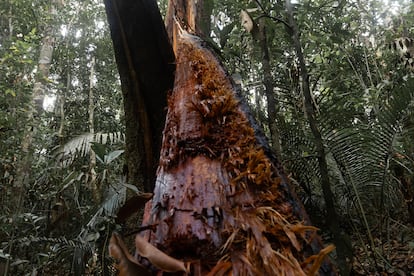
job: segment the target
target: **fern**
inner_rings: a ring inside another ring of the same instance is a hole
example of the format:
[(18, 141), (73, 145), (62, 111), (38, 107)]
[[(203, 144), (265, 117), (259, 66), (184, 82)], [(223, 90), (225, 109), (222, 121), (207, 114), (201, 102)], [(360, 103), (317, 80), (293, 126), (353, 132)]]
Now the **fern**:
[(126, 187), (120, 183), (120, 187), (110, 189), (112, 190), (107, 198), (96, 211), (92, 216), (87, 224), (83, 228), (78, 236), (78, 238), (85, 240), (91, 240), (86, 238), (91, 232), (97, 229), (97, 227), (102, 220), (102, 218), (114, 218), (117, 212), (121, 206), (125, 203), (126, 197)]

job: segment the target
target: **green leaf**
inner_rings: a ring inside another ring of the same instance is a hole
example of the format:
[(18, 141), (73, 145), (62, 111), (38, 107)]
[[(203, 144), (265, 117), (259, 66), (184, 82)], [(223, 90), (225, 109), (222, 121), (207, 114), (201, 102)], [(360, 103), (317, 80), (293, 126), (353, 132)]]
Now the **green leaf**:
[(91, 242), (93, 242), (98, 240), (100, 236), (99, 232), (92, 232), (94, 233), (89, 233), (86, 237), (86, 241)]
[(105, 163), (103, 160), (105, 160), (106, 153), (106, 149), (105, 145), (104, 145), (100, 143), (95, 142), (91, 142), (91, 147), (92, 149), (95, 153), (97, 158), (100, 162)]
[(6, 253), (4, 253), (3, 249), (0, 249), (0, 258), (9, 259), (10, 258), (10, 254)]
[(136, 193), (138, 193), (136, 194), (140, 193), (137, 187), (133, 185), (125, 183), (122, 184), (122, 185), (130, 189)]
[(111, 152), (107, 155), (105, 155), (105, 164), (109, 164), (110, 163), (114, 160), (118, 158), (124, 151), (125, 150), (116, 150)]
[(12, 266), (16, 266), (24, 263), (30, 263), (30, 261), (26, 260), (18, 260), (14, 262), (10, 265)]
[(13, 95), (11, 96), (16, 97), (16, 94), (14, 90), (8, 88), (8, 89), (5, 90), (5, 95)]

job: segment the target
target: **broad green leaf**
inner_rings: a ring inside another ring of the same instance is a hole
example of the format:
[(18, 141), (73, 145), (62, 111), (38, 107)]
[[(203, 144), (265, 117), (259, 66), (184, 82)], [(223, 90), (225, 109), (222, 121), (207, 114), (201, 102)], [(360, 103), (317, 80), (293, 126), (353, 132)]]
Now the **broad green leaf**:
[(118, 158), (124, 151), (125, 150), (116, 150), (109, 153), (110, 154), (105, 155), (105, 164), (109, 164), (110, 163), (114, 160)]
[(91, 146), (92, 150), (95, 152), (97, 159), (102, 163), (106, 163), (104, 162), (106, 154), (106, 149), (105, 145), (102, 144), (97, 142), (91, 142)]

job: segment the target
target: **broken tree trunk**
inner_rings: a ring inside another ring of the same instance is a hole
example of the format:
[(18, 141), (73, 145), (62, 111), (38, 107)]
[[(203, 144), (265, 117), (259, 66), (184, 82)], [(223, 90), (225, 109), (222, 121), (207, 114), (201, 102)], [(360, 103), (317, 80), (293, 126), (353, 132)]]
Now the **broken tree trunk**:
[(155, 231), (147, 231), (146, 236), (149, 241), (169, 254), (190, 263), (190, 271), (192, 275), (219, 274), (232, 272), (236, 275), (312, 275), (319, 270), (323, 258), (329, 249), (319, 252), (315, 228), (304, 223), (307, 219), (302, 207), (293, 194), (277, 167), (266, 154), (262, 144), (258, 142), (254, 129), (227, 75), (216, 58), (197, 37), (178, 28), (174, 41), (177, 65), (174, 89), (168, 100), (168, 110), (154, 197), (145, 209), (144, 225), (154, 225)]
[(120, 261), (118, 265), (121, 275), (133, 275), (144, 270), (156, 272), (161, 275), (165, 272), (187, 273), (191, 275), (308, 275), (335, 275), (335, 271), (325, 257), (334, 247), (322, 248), (314, 227), (310, 226), (306, 213), (289, 185), (278, 161), (272, 153), (229, 78), (216, 57), (197, 36), (191, 34), (189, 30), (195, 30), (196, 9), (190, 8), (192, 1), (187, 1), (184, 8), (177, 4), (186, 1), (170, 1), (170, 9), (182, 9), (175, 12), (170, 10), (168, 22), (176, 58), (175, 87), (168, 97), (168, 108), (153, 199), (146, 204), (142, 232), (135, 238), (136, 254), (135, 258), (128, 253), (119, 236), (113, 235), (110, 245), (110, 253)]
[(173, 52), (167, 36), (163, 21), (160, 15), (156, 2), (151, 0), (105, 0), (105, 5), (111, 32), (116, 60), (121, 81), (124, 103), (126, 130), (126, 147), (128, 182), (135, 185), (140, 189), (149, 192), (154, 189), (155, 174), (158, 163), (161, 140), (161, 135), (165, 120), (167, 100), (166, 92), (173, 87), (175, 65)]

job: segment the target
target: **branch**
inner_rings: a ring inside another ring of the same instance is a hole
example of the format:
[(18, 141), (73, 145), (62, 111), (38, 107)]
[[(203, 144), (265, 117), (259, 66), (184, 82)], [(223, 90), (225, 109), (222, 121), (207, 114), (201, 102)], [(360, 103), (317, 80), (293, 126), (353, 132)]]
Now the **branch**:
[(256, 18), (256, 20), (257, 20), (264, 17), (264, 18), (268, 18), (271, 19), (277, 23), (282, 23), (288, 28), (290, 29), (288, 30), (292, 30), (291, 24), (290, 26), (289, 23), (284, 20), (283, 19), (271, 16), (265, 13), (261, 15)]
[(274, 17), (269, 15), (268, 13), (260, 2), (261, 1), (255, 0), (256, 3), (262, 11), (264, 13), (257, 18), (255, 19), (257, 20), (264, 17), (271, 19), (277, 23), (282, 23), (288, 28), (291, 30), (292, 28), (286, 21), (280, 18)]

